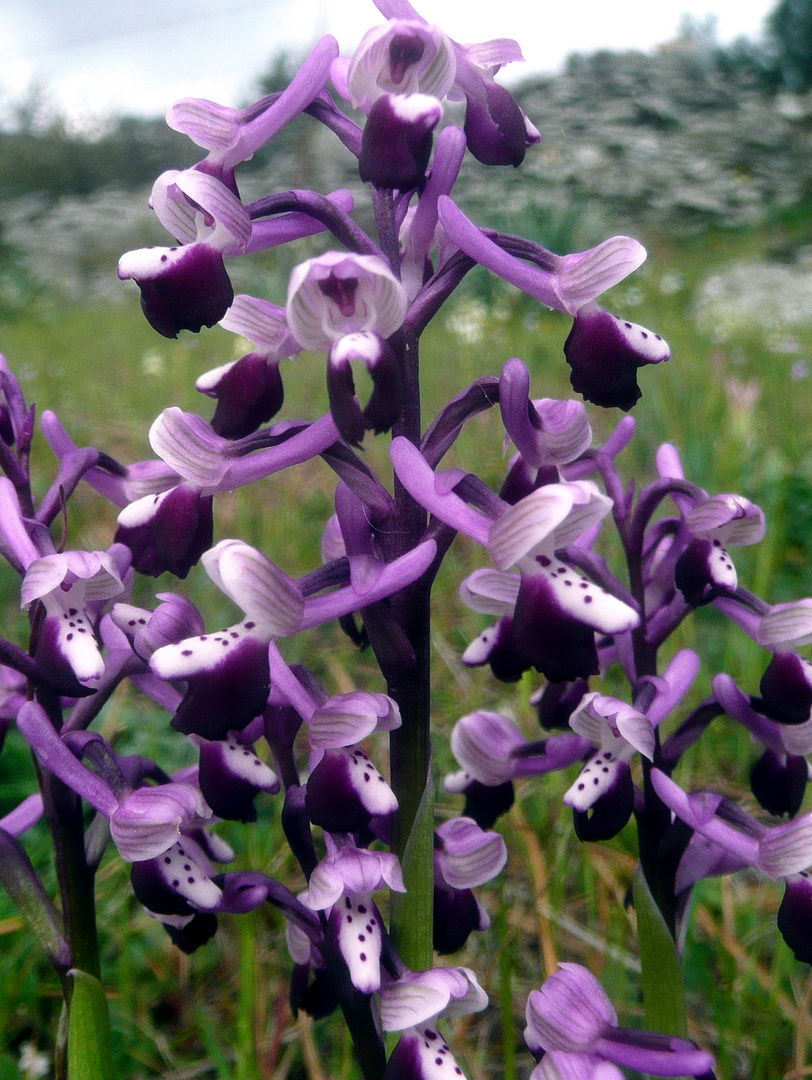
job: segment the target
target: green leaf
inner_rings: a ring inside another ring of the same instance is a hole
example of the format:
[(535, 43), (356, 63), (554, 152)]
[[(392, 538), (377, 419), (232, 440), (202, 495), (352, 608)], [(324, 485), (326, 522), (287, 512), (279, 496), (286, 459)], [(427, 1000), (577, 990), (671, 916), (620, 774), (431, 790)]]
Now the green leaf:
[(113, 1080), (108, 1006), (102, 985), (98, 979), (77, 969), (71, 969), (67, 976), (71, 984), (71, 993), (69, 1010), (68, 1053), (68, 1080)]
[(391, 932), (394, 945), (404, 962), (413, 970), (426, 970), (433, 964), (433, 936), (432, 932), (434, 875), (434, 833), (433, 778), (430, 766), (427, 779), (401, 862), (406, 893), (391, 893)]
[(687, 1038), (687, 1013), (681, 964), (674, 941), (650, 890), (641, 866), (638, 864), (634, 873), (633, 890), (642, 973), (642, 984), (646, 1027), (650, 1030)]

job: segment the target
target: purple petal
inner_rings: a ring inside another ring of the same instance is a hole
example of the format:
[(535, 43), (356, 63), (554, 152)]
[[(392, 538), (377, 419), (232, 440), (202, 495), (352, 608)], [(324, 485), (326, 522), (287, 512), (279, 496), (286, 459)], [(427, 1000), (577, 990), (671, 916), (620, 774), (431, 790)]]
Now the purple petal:
[(533, 1053), (539, 1050), (562, 1050), (569, 1053), (592, 1052), (596, 1043), (606, 1031), (617, 1025), (617, 1015), (600, 983), (585, 967), (572, 963), (561, 963), (557, 971), (550, 976), (539, 990), (531, 992), (527, 1000), (525, 1040)]
[(714, 1067), (713, 1057), (688, 1040), (649, 1032), (619, 1029), (608, 1033), (598, 1043), (596, 1048), (600, 1054), (615, 1063), (624, 1067), (668, 1077), (700, 1076), (711, 1072)]
[(370, 110), (364, 130), (359, 166), (361, 180), (382, 187), (407, 191), (418, 187), (425, 181), (433, 140), (433, 133), (442, 117), (442, 106), (436, 98), (423, 94), (398, 95), (384, 94), (375, 101)]
[(587, 304), (576, 313), (572, 329), (564, 346), (565, 356), (572, 370), (570, 380), (574, 390), (591, 402), (605, 408), (618, 407), (625, 411), (630, 410), (642, 394), (637, 383), (637, 369), (644, 365), (662, 362), (670, 358), (670, 348), (660, 336), (638, 325), (621, 319), (604, 311), (595, 304)]
[(224, 316), (235, 296), (220, 251), (202, 242), (181, 247), (144, 249), (130, 252), (119, 260), (118, 275), (121, 279), (135, 279), (141, 291), (141, 305), (148, 322), (163, 336), (174, 338), (184, 329), (197, 333), (205, 326), (212, 327)]
[(470, 889), (491, 880), (503, 869), (507, 859), (507, 850), (502, 836), (494, 832), (485, 833), (473, 820), (466, 818), (455, 818), (444, 823), (435, 831), (440, 844), (435, 853), (435, 859), (440, 868), (443, 880), (454, 889)]
[(188, 784), (174, 783), (138, 789), (122, 799), (110, 816), (111, 835), (123, 859), (130, 862), (143, 861), (160, 855), (180, 839), (181, 826), (191, 825), (201, 818), (212, 816), (199, 790)]
[(390, 787), (372, 763), (365, 751), (357, 746), (327, 750), (307, 781), (306, 808), (311, 821), (330, 832), (355, 832), (367, 825), (373, 816), (390, 814), (397, 809), (397, 801)]

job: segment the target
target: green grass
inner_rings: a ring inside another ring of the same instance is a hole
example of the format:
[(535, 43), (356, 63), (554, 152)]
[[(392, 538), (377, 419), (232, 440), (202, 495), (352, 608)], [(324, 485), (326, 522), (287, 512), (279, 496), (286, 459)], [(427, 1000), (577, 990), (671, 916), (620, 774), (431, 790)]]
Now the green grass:
[[(791, 357), (774, 354), (758, 326), (720, 343), (697, 328), (692, 304), (696, 288), (709, 273), (741, 259), (759, 258), (794, 238), (795, 222), (766, 233), (727, 234), (684, 243), (656, 240), (647, 267), (607, 299), (607, 306), (662, 333), (673, 345), (670, 363), (641, 371), (642, 400), (635, 410), (639, 433), (620, 461), (625, 476), (653, 477), (653, 451), (665, 439), (679, 446), (688, 476), (715, 493), (733, 490), (761, 502), (768, 514), (768, 538), (759, 548), (735, 553), (741, 582), (774, 602), (812, 593), (812, 399), (808, 383), (790, 378)], [(122, 861), (108, 853), (97, 879), (104, 968), (114, 1029), (115, 1076), (131, 1080), (152, 1077), (216, 1080), (356, 1075), (340, 1023), (292, 1021), (286, 1003), (288, 970), (281, 920), (268, 910), (243, 919), (224, 918), (215, 942), (186, 959), (132, 898)], [(602, 979), (628, 1025), (643, 1022), (631, 911), (624, 904), (634, 864), (634, 837), (628, 829), (615, 842), (579, 848), (560, 798), (570, 779), (556, 775), (523, 784), (517, 806), (500, 825), (516, 842), (505, 878), (481, 890), (498, 932), (477, 936), (454, 961), (474, 966), (498, 1006), (459, 1024), (455, 1047), (471, 1078), (526, 1076), (531, 1064), (521, 1039), (524, 1000), (556, 958), (581, 960)], [(120, 304), (64, 308), (40, 302), (6, 322), (0, 343), (31, 401), (55, 410), (80, 445), (96, 445), (126, 462), (151, 456), (145, 434), (150, 421), (169, 403), (210, 416), (210, 404), (194, 391), (195, 376), (234, 357), (232, 337), (218, 329), (173, 343), (156, 337), (128, 294)], [(742, 875), (699, 887), (684, 955), (693, 1035), (717, 1054), (719, 1075), (738, 1080), (800, 1076), (812, 1058), (812, 1033), (805, 1024), (812, 992), (808, 971), (794, 961), (773, 927), (781, 887)], [(426, 413), (481, 374), (497, 374), (504, 360), (519, 355), (531, 366), (535, 396), (567, 396), (569, 374), (560, 352), (569, 324), (510, 290), (474, 279), (424, 338)], [(234, 534), (261, 548), (292, 575), (318, 565), (320, 532), (331, 511), (334, 478), (320, 461), (216, 500), (216, 540)], [(485, 623), (456, 600), (456, 583), (486, 560), (473, 544), (458, 541), (447, 559), (434, 594), (436, 755), (440, 771), (450, 763), (448, 735), (455, 718), (478, 707), (513, 709), (531, 737), (538, 731), (526, 700), (536, 683), (529, 679), (516, 690), (461, 667), (455, 658)], [(0, 1080), (15, 1073), (21, 1043), (52, 1046), (59, 1012), (59, 986), (7, 900), (0, 895)], [(678, 644), (697, 647), (706, 659), (695, 699), (708, 693), (710, 675), (724, 668), (754, 693), (766, 656), (713, 611), (703, 611), (680, 633)], [(155, 753), (172, 768), (189, 761), (188, 749), (155, 708), (128, 689), (107, 709), (100, 728), (126, 752)], [(306, 663), (336, 692), (354, 685), (380, 689), (372, 658), (356, 654), (336, 627), (285, 643), (286, 657)], [(747, 736), (721, 720), (681, 776), (696, 784), (722, 781), (728, 794), (743, 794), (754, 751)], [(280, 842), (277, 802), (260, 796), (260, 821), (254, 829), (227, 824), (219, 829), (237, 850), (236, 868), (260, 867), (303, 886)], [(495, 484), (503, 467), (499, 417), (485, 414), (470, 424), (448, 462), (469, 463)], [(283, 368), (288, 396), (284, 416), (314, 416), (327, 406), (322, 359), (305, 356)], [(69, 504), (69, 546), (95, 548), (110, 543), (116, 512), (86, 490)], [(26, 752), (12, 731), (0, 763), (0, 794), (6, 808), (28, 791), (34, 775)], [(211, 622), (228, 617), (227, 605), (197, 567), (185, 583), (158, 582), (194, 596)], [(0, 587), (8, 627), (22, 628), (14, 576), (6, 574)], [(47, 843), (40, 829), (30, 838), (33, 857), (48, 879)], [(387, 439), (368, 439), (367, 458), (385, 469)], [(591, 410), (598, 442), (618, 418)], [(53, 460), (40, 443), (35, 456), (40, 475), (53, 476)], [(795, 333), (807, 358), (812, 348), (812, 321)], [(685, 286), (669, 294), (661, 286), (667, 274), (679, 274)], [(458, 801), (441, 797), (440, 813), (459, 813)], [(150, 588), (139, 582), (137, 595), (146, 602)]]

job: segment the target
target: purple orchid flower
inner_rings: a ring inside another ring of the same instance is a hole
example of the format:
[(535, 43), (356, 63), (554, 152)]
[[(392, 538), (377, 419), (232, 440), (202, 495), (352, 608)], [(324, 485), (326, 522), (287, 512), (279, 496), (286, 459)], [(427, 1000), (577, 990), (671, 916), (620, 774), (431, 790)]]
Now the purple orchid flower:
[(353, 692), (329, 697), (320, 704), (292, 672), (273, 644), (269, 652), (271, 676), (276, 692), (286, 698), (308, 725), (311, 750), (310, 766), (311, 772), (306, 785), (305, 805), (310, 821), (329, 832), (357, 832), (376, 817), (387, 817), (397, 809), (397, 801), (391, 789), (360, 744), (371, 734), (396, 730), (402, 723), (396, 703), (386, 695), (363, 692)]
[(255, 451), (250, 435), (247, 440), (230, 440), (215, 433), (207, 422), (197, 415), (184, 412), (175, 406), (164, 410), (154, 421), (149, 433), (151, 445), (176, 477), (180, 477), (207, 495), (233, 490), (318, 455), (340, 440), (340, 434), (332, 418), (329, 414), (309, 424), (282, 422), (271, 427), (267, 433), (279, 442)]
[(498, 833), (486, 832), (471, 818), (461, 817), (444, 822), (435, 832), (434, 865), (434, 908), (433, 941), (435, 950), (442, 955), (454, 953), (464, 945), (473, 930), (487, 930), (491, 924), (488, 914), (473, 892), (475, 887), (493, 879), (503, 868), (507, 860), (507, 849), (503, 838)]
[(333, 251), (300, 264), (292, 272), (288, 288), (287, 319), (291, 332), (301, 347), (318, 352), (329, 352), (334, 343), (346, 334), (371, 331), (386, 339), (401, 326), (406, 313), (407, 301), (403, 288), (381, 259), (373, 255), (360, 255)]
[[(530, 374), (526, 365), (519, 359), (511, 359), (504, 365), (500, 379), (500, 409), (507, 436), (515, 445), (524, 463), (538, 475), (539, 471), (559, 468), (572, 462), (592, 445), (592, 431), (584, 404), (573, 400), (530, 399)], [(553, 479), (558, 479), (557, 471)]]
[[(760, 805), (776, 816), (795, 816), (802, 804), (808, 779), (807, 754), (812, 753), (812, 720), (806, 705), (806, 718), (800, 723), (787, 723), (782, 718), (787, 715), (786, 708), (774, 713), (774, 703), (767, 707), (764, 691), (765, 682), (769, 682), (769, 695), (772, 700), (772, 681), (776, 680), (777, 694), (794, 705), (801, 700), (807, 687), (797, 688), (792, 686), (792, 676), (798, 672), (797, 662), (803, 660), (795, 654), (779, 654), (773, 658), (762, 680), (762, 699), (751, 697), (742, 692), (730, 676), (721, 673), (712, 680), (714, 696), (726, 713), (748, 730), (765, 748), (750, 773), (751, 788)], [(788, 686), (790, 693), (784, 694)]]
[(92, 690), (102, 677), (104, 664), (95, 633), (98, 614), (93, 609), (101, 602), (121, 595), (125, 588), (119, 567), (111, 554), (104, 552), (85, 552), (71, 551), (34, 560), (29, 565), (22, 583), (21, 602), (23, 607), (28, 607), (36, 601), (41, 601), (45, 609), (45, 618), (38, 637), (35, 658), (43, 673), (57, 683), (67, 685), (73, 682)]
[(146, 496), (129, 504), (119, 515), (115, 542), (125, 545), (132, 553), (133, 569), (156, 578), (166, 571), (183, 580), (206, 550), (211, 547), (213, 536), (213, 520), (212, 497), (184, 483), (161, 493)]
[[(794, 650), (812, 641), (812, 600), (806, 598), (799, 601), (774, 605), (755, 621), (755, 627), (745, 626), (745, 630), (761, 645), (772, 652), (773, 656), (761, 679), (760, 688), (761, 699), (760, 706), (766, 715), (784, 727), (797, 726), (802, 743), (807, 744), (804, 736), (809, 727), (812, 708), (812, 664)], [(806, 748), (801, 753), (809, 753)]]
[(171, 723), (177, 730), (209, 739), (222, 739), (230, 730), (242, 730), (266, 706), (270, 685), (268, 645), (272, 637), (289, 635), (300, 628), (304, 611), (304, 600), (297, 586), (260, 552), (237, 540), (224, 540), (203, 556), (204, 567), (217, 586), (244, 611), (245, 619), (217, 633), (199, 635), (160, 648), (151, 655), (150, 664), (153, 671), (163, 679), (187, 681), (187, 692)]
[[(727, 550), (728, 546), (743, 546), (758, 543), (764, 536), (766, 526), (763, 511), (747, 498), (733, 494), (723, 494), (711, 497), (698, 488), (695, 499), (683, 494), (674, 494), (673, 499), (681, 512), (683, 528), (660, 548), (650, 551), (648, 559), (655, 567), (652, 579), (657, 577), (656, 567), (664, 568), (673, 564), (674, 582), (689, 605), (696, 607), (735, 592), (738, 582), (735, 568)], [(658, 448), (656, 461), (661, 479), (685, 480), (677, 450), (668, 443)]]
[(302, 898), (305, 905), (315, 911), (328, 910), (328, 934), (332, 935), (347, 966), (353, 985), (361, 992), (367, 994), (377, 991), (381, 985), (380, 959), (383, 940), (383, 920), (372, 898), (373, 892), (385, 887), (398, 892), (405, 892), (400, 866), (395, 854), (342, 846), (320, 862), (310, 877), (307, 891)]
[[(498, 39), (478, 44), (453, 44), (454, 78), (447, 92), (450, 100), (465, 100), (467, 104), (465, 130), (469, 150), (482, 163), (488, 165), (520, 165), (527, 148), (540, 140), (539, 133), (506, 89), (495, 83), (494, 76), (504, 64), (524, 59), (517, 43), (510, 39)], [(403, 21), (416, 28), (409, 32), (419, 37), (419, 28), (436, 32), (436, 27), (429, 27), (408, 0), (378, 0), (376, 6), (390, 21), (389, 26), (399, 27)], [(422, 58), (422, 53), (409, 64), (414, 51), (404, 53), (407, 71)], [(420, 87), (423, 91), (441, 97), (439, 92)]]
[(685, 648), (675, 655), (662, 675), (646, 680), (653, 691), (645, 713), (615, 698), (594, 692), (586, 694), (568, 719), (571, 729), (598, 748), (587, 758), (579, 775), (563, 797), (564, 803), (572, 807), (576, 833), (581, 840), (605, 840), (614, 836), (627, 824), (635, 805), (635, 790), (631, 774), (630, 763), (636, 752), (653, 762), (656, 742), (655, 731), (661, 722), (686, 695), (697, 677), (700, 665), (699, 655)]
[(250, 340), (255, 350), (237, 360), (209, 371), (196, 380), (196, 389), (218, 401), (211, 423), (213, 431), (224, 438), (237, 439), (246, 437), (274, 416), (282, 406), (284, 394), (279, 368), (280, 360), (299, 354), (300, 347), (289, 331), (283, 308), (260, 299), (243, 294), (237, 296), (221, 321), (224, 328)]
[(181, 917), (187, 921), (199, 910), (211, 910), (219, 904), (221, 892), (211, 879), (213, 872), (207, 850), (221, 860), (234, 857), (227, 845), (204, 833), (201, 827), (211, 819), (211, 811), (197, 788), (188, 782), (174, 782), (132, 789), (119, 771), (116, 787), (81, 762), (67, 743), (70, 739), (80, 748), (94, 743), (106, 747), (100, 736), (77, 734), (61, 738), (40, 705), (29, 701), (21, 710), (18, 719), (19, 729), (45, 767), (109, 820), (111, 836), (122, 858), (132, 863), (132, 884), (137, 897), (156, 917)]
[(616, 406), (628, 412), (641, 395), (636, 379), (637, 367), (667, 360), (670, 355), (669, 347), (661, 337), (633, 323), (621, 320), (600, 308), (595, 302), (597, 297), (637, 269), (646, 258), (646, 251), (637, 241), (625, 236), (614, 237), (583, 253), (558, 256), (539, 248), (534, 251), (541, 265), (527, 263), (504, 250), (471, 222), (448, 197), (439, 199), (439, 216), (449, 238), (469, 256), (545, 305), (573, 316), (573, 328), (563, 349), (572, 370), (571, 381), (574, 389), (588, 400), (604, 407)]
[(134, 279), (140, 287), (142, 310), (153, 328), (164, 336), (176, 337), (182, 328), (198, 333), (204, 325), (210, 327), (221, 319), (235, 297), (222, 259), (245, 252), (251, 237), (251, 221), (248, 211), (231, 191), (215, 177), (194, 169), (182, 172), (172, 171), (162, 174), (153, 187), (151, 203), (162, 223), (181, 240), (181, 245), (167, 248), (147, 248), (129, 252), (119, 259), (118, 275), (122, 280)]
[(784, 880), (785, 894), (779, 909), (777, 923), (780, 932), (799, 960), (812, 964), (812, 877), (809, 870), (812, 865), (812, 813), (804, 814), (785, 824), (768, 828), (719, 795), (709, 791), (687, 793), (660, 770), (653, 769), (651, 775), (655, 791), (673, 813), (693, 829), (706, 844), (689, 843), (677, 870), (676, 889), (686, 889), (704, 875), (733, 872), (748, 867), (757, 868), (774, 880)]
[(274, 638), (286, 636), (341, 616), (384, 597), (423, 575), (435, 553), (435, 544), (429, 541), (389, 564), (380, 564), (360, 589), (351, 584), (326, 595), (304, 598), (298, 585), (257, 550), (237, 540), (223, 540), (203, 556), (204, 568), (217, 586), (245, 612), (245, 619), (217, 633), (198, 635), (160, 648), (150, 656), (151, 669), (163, 679), (187, 681), (187, 692), (171, 724), (178, 730), (210, 739), (224, 738), (230, 730), (242, 730), (266, 706), (270, 687), (269, 644)]
[(562, 962), (539, 990), (532, 991), (527, 1002), (525, 1040), (533, 1055), (543, 1054), (532, 1080), (568, 1080), (576, 1078), (598, 1077), (602, 1080), (623, 1080), (617, 1065), (660, 1076), (679, 1077), (704, 1077), (713, 1071), (713, 1057), (687, 1039), (618, 1027), (617, 1014), (598, 980), (582, 965)]
[(580, 839), (608, 839), (617, 834), (630, 818), (634, 805), (634, 787), (629, 763), (636, 752), (653, 761), (655, 743), (654, 728), (650, 719), (625, 703), (598, 693), (586, 694), (570, 719), (570, 725), (574, 731), (598, 746), (598, 750), (588, 758), (577, 778), (563, 797), (564, 804), (573, 808), (576, 831)]
[[(611, 499), (601, 494), (592, 480), (548, 484), (536, 490), (494, 518), (467, 505), (452, 489), (462, 478), (460, 471), (434, 472), (416, 448), (402, 437), (393, 440), (390, 452), (397, 475), (416, 500), (439, 519), (472, 537), (487, 548), (499, 571), (478, 571), (465, 582), (463, 599), (482, 613), (511, 616), (513, 647), (525, 667), (533, 666), (552, 681), (565, 681), (599, 672), (595, 632), (615, 635), (639, 625), (639, 614), (628, 605), (558, 559), (555, 551), (588, 535), (611, 509)], [(512, 564), (518, 568), (519, 576), (505, 573)], [(477, 659), (469, 652), (468, 663)]]
[(401, 1032), (401, 1036), (387, 1062), (383, 1080), (441, 1080), (446, 1076), (462, 1077), (462, 1072), (436, 1024), (441, 1015), (460, 1016), (485, 1009), (488, 1000), (473, 971), (465, 967), (437, 968), (419, 972), (409, 972), (382, 989), (380, 996), (381, 1023), (384, 1031)]
[[(41, 706), (32, 701), (23, 706), (18, 717), (19, 729), (46, 768), (57, 776), (109, 820), (112, 838), (124, 860), (133, 862), (156, 858), (174, 846), (181, 836), (181, 830), (195, 829), (208, 821), (212, 815), (199, 790), (188, 783), (170, 783), (131, 789), (122, 778), (117, 790), (106, 780), (82, 763), (65, 740), (56, 731)], [(105, 745), (100, 736), (90, 735), (83, 738)]]

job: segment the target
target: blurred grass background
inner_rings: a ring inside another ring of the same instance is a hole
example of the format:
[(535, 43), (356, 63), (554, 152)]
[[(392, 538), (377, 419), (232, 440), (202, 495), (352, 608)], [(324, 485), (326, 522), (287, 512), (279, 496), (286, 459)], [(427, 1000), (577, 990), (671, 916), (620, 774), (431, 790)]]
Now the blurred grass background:
[[(661, 333), (672, 345), (672, 361), (639, 373), (644, 396), (636, 407), (637, 435), (619, 462), (625, 478), (652, 479), (654, 450), (666, 439), (680, 448), (687, 475), (713, 493), (738, 492), (762, 504), (769, 522), (764, 543), (735, 553), (740, 582), (773, 602), (812, 594), (812, 306), (808, 246), (812, 241), (812, 203), (802, 200), (769, 208), (756, 223), (707, 221), (701, 229), (659, 228), (648, 219), (635, 231), (650, 247), (646, 266), (605, 298), (606, 307)], [(103, 960), (115, 1035), (115, 1075), (130, 1080), (286, 1080), (348, 1080), (357, 1073), (339, 1021), (292, 1020), (287, 1003), (288, 962), (282, 922), (271, 910), (223, 920), (215, 941), (187, 958), (133, 899), (121, 859), (108, 853), (97, 879)], [(494, 925), (449, 961), (473, 966), (492, 998), (487, 1013), (457, 1022), (452, 1046), (471, 1079), (526, 1077), (533, 1065), (521, 1038), (525, 997), (561, 959), (581, 961), (600, 977), (627, 1025), (642, 1023), (633, 913), (625, 902), (635, 860), (632, 829), (609, 843), (579, 846), (560, 798), (572, 777), (555, 775), (518, 786), (516, 807), (496, 825), (508, 835), (511, 861), (498, 881), (479, 890)], [(173, 341), (162, 340), (144, 323), (133, 288), (114, 281), (117, 237), (105, 234), (106, 210), (124, 202), (110, 193), (85, 203), (98, 238), (69, 289), (41, 283), (13, 245), (0, 250), (0, 347), (37, 408), (53, 408), (80, 445), (95, 445), (127, 463), (151, 456), (145, 432), (158, 412), (171, 403), (210, 416), (211, 405), (193, 390), (198, 374), (236, 357), (234, 338), (219, 329)], [(792, 958), (774, 927), (782, 888), (748, 873), (698, 886), (684, 954), (693, 1037), (716, 1054), (720, 1078), (759, 1080), (812, 1076), (812, 976)], [(510, 356), (521, 356), (532, 369), (534, 396), (562, 397), (570, 392), (562, 348), (570, 323), (482, 273), (474, 273), (424, 336), (426, 416), (479, 375), (496, 374)], [(459, 604), (455, 591), (462, 576), (486, 562), (472, 543), (455, 543), (434, 592), (435, 746), (439, 776), (450, 766), (449, 731), (458, 716), (480, 707), (513, 713), (531, 739), (539, 732), (528, 700), (538, 681), (528, 678), (515, 688), (495, 683), (485, 671), (462, 669), (458, 656), (485, 621)], [(216, 500), (216, 540), (233, 535), (256, 545), (294, 576), (318, 565), (321, 530), (332, 510), (333, 475), (318, 461)], [(38, 1075), (36, 1053), (52, 1047), (60, 1005), (59, 985), (4, 894), (0, 894), (0, 1080)], [(698, 648), (704, 661), (696, 692), (672, 723), (708, 692), (711, 675), (723, 669), (754, 693), (767, 656), (713, 611), (699, 611), (672, 644)], [(169, 770), (191, 761), (189, 749), (151, 702), (125, 687), (104, 713), (99, 729), (123, 751), (152, 754)], [(688, 785), (710, 784), (753, 809), (746, 776), (758, 753), (745, 733), (720, 720), (678, 774)], [(334, 693), (357, 686), (381, 689), (371, 657), (356, 653), (334, 626), (283, 644), (287, 658), (308, 664)], [(279, 837), (279, 801), (260, 796), (258, 825), (218, 827), (237, 852), (234, 868), (258, 868), (303, 887)], [(597, 241), (629, 221), (553, 209), (535, 215), (525, 201), (523, 214), (510, 227), (561, 251)], [(326, 408), (323, 359), (307, 355), (282, 365), (287, 395), (283, 416), (315, 416)], [(453, 454), (497, 485), (504, 466), (498, 417), (486, 414), (471, 422)], [(111, 543), (115, 510), (84, 487), (69, 505), (69, 546), (95, 549)], [(318, 249), (314, 240), (288, 252), (256, 258), (235, 284), (280, 303), (290, 265)], [(30, 755), (12, 730), (0, 762), (0, 814), (33, 789)], [(157, 587), (191, 594), (213, 626), (233, 615), (198, 566), (183, 584), (161, 578)], [(6, 636), (24, 633), (16, 579), (8, 572), (0, 578)], [(36, 864), (50, 881), (47, 841), (40, 826), (25, 841)], [(54, 472), (54, 462), (40, 440), (34, 456), (43, 491)], [(597, 442), (604, 440), (618, 418), (590, 409)], [(387, 439), (369, 439), (364, 454), (385, 471)], [(52, 222), (44, 235), (55, 236), (50, 204), (18, 213)], [(440, 794), (438, 814), (459, 814), (460, 801)], [(135, 597), (148, 604), (153, 583), (141, 581)], [(381, 739), (372, 751), (379, 763), (386, 753)], [(139, 218), (132, 231), (153, 238)]]

